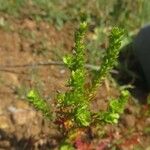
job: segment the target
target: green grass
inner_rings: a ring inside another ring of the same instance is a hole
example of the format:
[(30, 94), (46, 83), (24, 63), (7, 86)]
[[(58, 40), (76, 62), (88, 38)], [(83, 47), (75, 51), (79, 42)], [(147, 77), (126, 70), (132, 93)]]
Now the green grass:
[(3, 1), (5, 0), (0, 0), (0, 12), (9, 13), (7, 14), (12, 15), (16, 17), (18, 16), (20, 11), (25, 3), (25, 0), (11, 0)]
[(5, 0), (0, 0), (0, 12), (3, 12), (11, 15), (16, 17), (25, 15), (31, 18), (41, 21), (45, 20), (55, 24), (58, 29), (59, 29), (63, 26), (65, 22), (72, 21), (76, 21), (77, 23), (80, 19), (80, 12), (84, 12), (87, 14), (88, 18), (92, 25), (101, 26), (105, 26), (107, 23), (107, 26), (111, 26), (118, 25), (123, 27), (127, 27), (129, 29), (134, 29), (140, 26), (142, 24), (140, 23), (148, 22), (150, 18), (149, 17), (148, 11), (150, 6), (150, 2), (149, 1), (141, 0), (135, 0), (133, 4), (131, 1), (109, 0), (94, 0), (90, 1), (82, 0), (76, 0), (72, 1), (64, 0), (65, 1), (57, 0), (30, 0), (32, 1), (26, 0), (11, 0), (3, 1)]

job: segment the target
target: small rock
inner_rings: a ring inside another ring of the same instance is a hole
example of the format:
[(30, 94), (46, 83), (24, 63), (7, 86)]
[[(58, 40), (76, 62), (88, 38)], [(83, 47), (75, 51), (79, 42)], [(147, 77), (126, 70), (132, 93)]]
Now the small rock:
[(61, 69), (60, 72), (60, 74), (64, 74), (66, 72), (65, 69)]
[(134, 127), (135, 126), (135, 122), (136, 122), (135, 116), (131, 115), (124, 115), (123, 120), (124, 125), (128, 128), (128, 127), (131, 128), (129, 127)]
[(15, 86), (15, 87), (19, 87), (20, 85), (18, 78), (19, 77), (15, 75), (12, 73), (8, 73), (10, 74), (5, 74), (4, 76), (4, 80), (5, 78), (9, 80), (6, 80), (6, 82), (9, 86), (9, 84)]
[(40, 126), (35, 125), (37, 126), (34, 125), (30, 127), (28, 131), (30, 136), (34, 136), (38, 135), (41, 131), (41, 130)]
[(14, 107), (9, 107), (8, 109), (11, 113), (12, 118), (13, 122), (19, 125), (22, 125), (27, 124), (32, 121), (33, 121), (36, 116), (36, 112), (32, 111), (34, 110), (26, 109), (18, 109)]
[(9, 129), (10, 127), (11, 122), (9, 118), (9, 117), (3, 115), (3, 117), (1, 114), (0, 119), (0, 129)]
[(22, 100), (18, 100), (15, 105), (17, 109), (30, 109), (30, 107), (28, 103)]
[[(0, 142), (0, 148), (6, 148), (10, 148), (10, 142), (5, 140), (1, 141)], [(1, 150), (3, 149), (0, 149)]]

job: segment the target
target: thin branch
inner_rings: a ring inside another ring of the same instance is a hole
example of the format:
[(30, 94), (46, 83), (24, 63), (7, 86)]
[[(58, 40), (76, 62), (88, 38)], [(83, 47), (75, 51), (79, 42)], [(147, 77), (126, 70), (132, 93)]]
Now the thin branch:
[(1, 69), (0, 67), (0, 71), (3, 72), (16, 74), (26, 74), (28, 73), (20, 72), (8, 69)]
[(28, 67), (32, 67), (43, 66), (56, 65), (64, 65), (63, 62), (57, 61), (49, 61), (47, 62), (42, 62), (32, 63), (17, 65), (19, 64), (7, 65), (0, 65), (0, 69), (3, 68), (17, 68)]
[[(4, 71), (4, 69), (9, 68), (17, 68), (30, 67), (34, 67), (47, 66), (51, 65), (64, 66), (65, 64), (61, 61), (48, 61), (46, 62), (41, 62), (31, 63), (19, 65), (18, 64), (10, 65), (0, 65), (0, 71)], [(89, 64), (85, 64), (85, 67), (90, 70), (96, 71), (100, 69), (100, 67), (95, 65)], [(119, 73), (115, 70), (110, 71), (115, 74), (117, 74)]]

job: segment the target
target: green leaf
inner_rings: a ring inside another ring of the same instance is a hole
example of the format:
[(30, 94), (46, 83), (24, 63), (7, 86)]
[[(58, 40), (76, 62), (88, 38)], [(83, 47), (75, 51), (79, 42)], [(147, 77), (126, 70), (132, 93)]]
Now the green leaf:
[(92, 96), (91, 97), (94, 95), (96, 90), (97, 90), (98, 86), (99, 86), (103, 83), (102, 82), (106, 77), (111, 70), (115, 65), (117, 61), (118, 56), (121, 49), (120, 50), (122, 40), (124, 36), (124, 30), (117, 27), (114, 27), (111, 32), (110, 36), (109, 37), (109, 46), (106, 52), (104, 57), (103, 58), (102, 63), (100, 68), (97, 72), (93, 80), (91, 89), (89, 91), (90, 94), (88, 94)]
[(75, 113), (75, 119), (77, 123), (81, 126), (85, 126), (86, 127), (90, 125), (91, 121), (91, 114), (87, 106), (85, 105), (81, 106), (78, 106), (81, 108), (77, 108), (77, 109)]
[(41, 98), (39, 94), (36, 90), (31, 90), (27, 95), (28, 100), (36, 109), (41, 111), (45, 117), (49, 118), (50, 120), (51, 117), (50, 108), (48, 104), (47, 105), (46, 101)]
[(70, 55), (63, 57), (63, 61), (65, 65), (69, 68), (72, 68), (73, 66), (73, 60), (72, 56), (68, 56)]
[(98, 120), (103, 121), (107, 123), (118, 123), (119, 117), (120, 119), (120, 114), (122, 114), (124, 110), (126, 104), (129, 97), (129, 92), (127, 90), (123, 90), (122, 92), (121, 90), (121, 94), (119, 98), (118, 99), (114, 99), (110, 100), (108, 108), (109, 109), (105, 112), (99, 112), (97, 115)]
[(75, 150), (70, 144), (66, 143), (62, 145), (61, 145), (59, 149), (62, 150)]

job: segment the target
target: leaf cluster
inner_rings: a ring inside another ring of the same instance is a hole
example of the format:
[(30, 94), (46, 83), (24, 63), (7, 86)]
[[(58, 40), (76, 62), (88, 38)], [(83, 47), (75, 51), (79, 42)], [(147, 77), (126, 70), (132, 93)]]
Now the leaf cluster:
[[(82, 126), (87, 127), (93, 122), (95, 122), (95, 115), (90, 110), (90, 101), (96, 93), (97, 87), (101, 85), (102, 82), (106, 77), (115, 64), (120, 51), (121, 41), (125, 31), (116, 27), (112, 29), (109, 39), (110, 43), (102, 62), (101, 67), (97, 72), (94, 79), (92, 80), (92, 84), (89, 88), (85, 87), (86, 77), (87, 73), (85, 67), (85, 46), (84, 41), (85, 35), (87, 28), (87, 22), (85, 21), (85, 17), (83, 17), (79, 26), (79, 27), (75, 33), (75, 44), (73, 54), (67, 56), (63, 58), (64, 63), (69, 69), (71, 74), (68, 83), (69, 90), (64, 93), (58, 94), (57, 102), (57, 106), (60, 111), (56, 112), (57, 119), (64, 120), (70, 122), (75, 126), (79, 127)], [(111, 100), (109, 104), (108, 110), (105, 112), (100, 112), (96, 114), (96, 119), (102, 121), (109, 123), (117, 123), (120, 115), (123, 111), (127, 100), (129, 95), (127, 91), (123, 91), (118, 99), (119, 100)], [(27, 96), (30, 103), (31, 103), (47, 117), (50, 117), (50, 109), (48, 105), (39, 95), (39, 93), (32, 89)]]
[(122, 92), (121, 90), (121, 94), (119, 98), (117, 99), (112, 99), (110, 100), (108, 108), (106, 112), (100, 112), (97, 114), (97, 118), (99, 121), (103, 121), (107, 123), (118, 123), (119, 117), (120, 119), (120, 114), (122, 114), (124, 110), (126, 104), (130, 94), (129, 93), (127, 90), (123, 90)]
[(51, 119), (50, 107), (49, 106), (46, 101), (41, 98), (39, 94), (36, 90), (32, 90), (28, 93), (27, 97), (29, 102), (38, 110), (42, 112), (45, 117)]
[(84, 55), (85, 49), (84, 40), (85, 32), (87, 28), (87, 24), (84, 20), (83, 23), (82, 21), (79, 28), (75, 33), (75, 46), (73, 55), (68, 56), (64, 57), (63, 61), (70, 70), (71, 74), (70, 78), (68, 82), (68, 86), (70, 87), (70, 91), (69, 91), (64, 94), (62, 94), (58, 97), (60, 98), (59, 101), (61, 105), (61, 107), (69, 107), (69, 110), (72, 110), (70, 115), (77, 124), (83, 126), (89, 126), (90, 122), (91, 115), (89, 109), (88, 103), (86, 98), (84, 85), (85, 83), (86, 72), (84, 67), (85, 65)]
[[(66, 65), (69, 69), (71, 73), (71, 74), (70, 78), (68, 82), (68, 86), (70, 87), (70, 90), (65, 93), (59, 95), (58, 101), (60, 105), (60, 107), (64, 107), (65, 112), (65, 114), (67, 109), (67, 116), (64, 116), (64, 118), (68, 117), (68, 119), (73, 120), (73, 122), (79, 126), (88, 126), (93, 122), (92, 118), (92, 114), (89, 107), (91, 98), (93, 98), (98, 86), (100, 86), (102, 82), (107, 75), (116, 63), (118, 55), (119, 55), (122, 38), (124, 34), (124, 30), (117, 28), (118, 27), (113, 28), (109, 37), (110, 44), (107, 50), (102, 62), (101, 67), (97, 72), (95, 77), (92, 82), (92, 86), (87, 89), (86, 87), (85, 89), (86, 72), (85, 67), (85, 60), (84, 56), (85, 51), (84, 38), (87, 27), (87, 23), (84, 21), (82, 21), (79, 27), (75, 33), (75, 47), (72, 55), (65, 56), (63, 60)], [(113, 123), (117, 122), (120, 112), (121, 114), (121, 109), (124, 109), (124, 105), (123, 105), (126, 98), (127, 97), (122, 97), (124, 94), (119, 98), (118, 102), (113, 100), (110, 102), (108, 111), (104, 113), (101, 112), (97, 114), (101, 119), (108, 123)], [(69, 113), (70, 119), (68, 116)]]
[(109, 44), (110, 42), (108, 49), (107, 49), (104, 57), (103, 58), (102, 63), (99, 70), (97, 71), (93, 81), (93, 84), (90, 90), (90, 97), (92, 97), (94, 95), (97, 88), (98, 87), (100, 86), (102, 82), (106, 77), (111, 70), (114, 66), (116, 64), (119, 53), (121, 49), (120, 50), (122, 39), (124, 36), (124, 32), (125, 34), (124, 30), (117, 27), (114, 27), (111, 32), (110, 36), (109, 37)]

